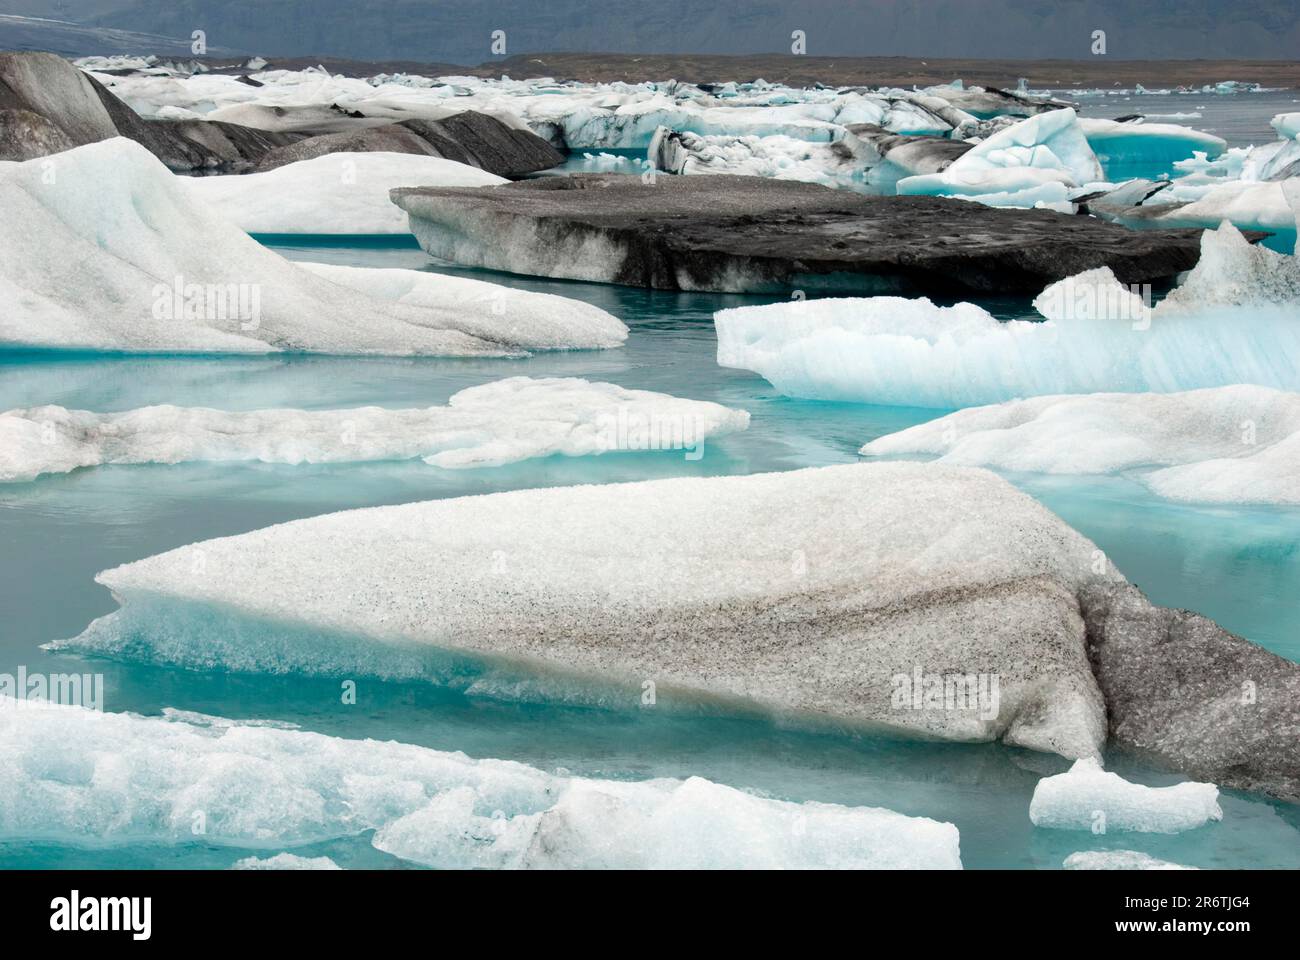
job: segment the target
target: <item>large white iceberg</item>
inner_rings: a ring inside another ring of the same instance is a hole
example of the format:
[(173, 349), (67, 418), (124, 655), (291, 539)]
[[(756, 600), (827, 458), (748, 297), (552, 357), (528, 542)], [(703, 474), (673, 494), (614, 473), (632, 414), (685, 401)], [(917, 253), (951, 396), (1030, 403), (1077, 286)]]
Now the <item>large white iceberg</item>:
[(1081, 758), (1068, 772), (1044, 778), (1036, 785), (1030, 806), (1030, 820), (1038, 827), (1071, 830), (1090, 830), (1098, 833), (1119, 832), (1176, 833), (1203, 826), (1208, 822), (1222, 820), (1223, 814), (1218, 802), (1218, 788), (1213, 784), (1187, 781), (1168, 787), (1153, 788), (1127, 781), (1115, 773), (1104, 771), (1095, 758)]
[(1139, 292), (1122, 286), (1105, 267), (1051, 285), (1034, 303), (1050, 322), (1000, 321), (983, 308), (967, 303), (942, 308), (923, 298), (831, 298), (727, 309), (715, 313), (720, 365), (755, 371), (786, 395), (813, 399), (952, 409), (1025, 397), (1066, 393), (1169, 392), (1240, 383), (1300, 390), (1300, 326), (1295, 321), (1293, 305), (1300, 294), (1300, 261), (1250, 244), (1229, 224), (1202, 235), (1202, 258), (1180, 286), (1152, 310)]
[[(0, 345), (138, 352), (252, 352), (293, 351), (346, 354), (514, 356), (540, 341), (552, 347), (592, 348), (618, 346), (627, 330), (615, 317), (587, 304), (562, 298), (502, 291), (500, 303), (462, 305), (463, 282), (449, 286), (449, 295), (436, 305), (389, 302), (306, 270), (270, 251), (193, 196), (156, 158), (134, 141), (116, 138), (24, 163), (0, 166)], [(439, 280), (412, 272), (411, 284), (432, 288)], [(512, 304), (527, 304), (527, 312), (511, 315)], [(538, 316), (543, 318), (540, 332), (531, 328)]]
[(442, 158), (399, 153), (369, 152), (361, 153), (334, 153), (289, 164), (264, 172), (228, 176), (182, 177), (179, 182), (197, 199), (208, 204), (240, 228), (252, 234), (325, 235), (388, 235), (409, 233), (406, 214), (390, 202), (389, 189), (405, 186), (487, 186), (505, 183), (505, 179), (475, 167)]
[[(141, 842), (274, 850), (374, 831), (373, 845), (401, 859), (440, 868), (798, 868), (961, 869), (958, 832), (954, 825), (880, 809), (766, 799), (701, 779), (619, 782), (548, 774), (530, 766), (391, 742), (347, 739), (236, 722), (151, 718), (65, 706), (26, 707), (0, 700), (0, 759), (8, 773), (0, 781), (0, 839), (83, 845)], [(283, 853), (242, 867), (302, 867), (303, 858)]]
[(1087, 141), (1074, 110), (1067, 108), (1032, 116), (1004, 129), (978, 144), (939, 173), (907, 177), (897, 183), (897, 193), (904, 195), (934, 195), (968, 197), (995, 205), (1012, 206), (1060, 205), (1066, 201), (1069, 188), (1104, 180), (1102, 168)]
[(270, 409), (239, 412), (166, 405), (141, 408), (120, 413), (100, 413), (49, 406), (0, 412), (0, 481), (25, 480), (44, 474), (103, 464), (254, 460), (284, 464), (419, 459), (439, 467), (494, 466), (547, 455), (579, 456), (622, 450), (680, 450), (693, 460), (703, 455), (704, 438), (746, 428), (749, 414), (714, 404), (572, 378), (535, 379), (517, 377), (466, 389), (452, 396), (446, 406), (397, 410), (372, 407), (337, 410)]
[(1096, 547), (1028, 497), (986, 471), (917, 464), (860, 464), (773, 474), (531, 490), (339, 513), (182, 548), (99, 574), (124, 607), (57, 648), (211, 668), (473, 681), (474, 674), (438, 666), (435, 655), (471, 656), (545, 683), (599, 683), (603, 703), (638, 704), (649, 682), (661, 707), (707, 700), (760, 709), (799, 720), (884, 728), (955, 740), (1003, 741), (1073, 757), (1097, 754), (1105, 738), (1105, 712), (1086, 656), (1078, 592), (1086, 582), (1123, 583), (1112, 568), (1096, 570)]
[(1179, 393), (1114, 393), (1071, 396), (1045, 396), (968, 409), (871, 441), (859, 451), (868, 456), (933, 455), (945, 463), (988, 466), (1006, 470), (1066, 474), (1095, 474), (1161, 467), (1138, 475), (1161, 496), (1190, 501), (1300, 504), (1300, 394), (1255, 386), (1236, 385)]

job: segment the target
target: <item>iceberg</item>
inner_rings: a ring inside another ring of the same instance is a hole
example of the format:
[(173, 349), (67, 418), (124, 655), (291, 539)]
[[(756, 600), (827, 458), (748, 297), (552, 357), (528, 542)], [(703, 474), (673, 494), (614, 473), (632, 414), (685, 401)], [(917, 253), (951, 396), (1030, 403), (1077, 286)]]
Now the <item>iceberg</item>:
[(1178, 393), (1120, 393), (1038, 397), (963, 410), (868, 443), (859, 451), (866, 456), (933, 455), (946, 464), (987, 466), (1003, 470), (1063, 474), (1100, 474), (1156, 467), (1137, 476), (1160, 496), (1185, 501), (1300, 505), (1300, 395), (1245, 384)]
[(1279, 114), (1272, 118), (1270, 124), (1282, 139), (1300, 140), (1300, 112), (1291, 112), (1289, 113)]
[(1111, 851), (1081, 851), (1068, 855), (1063, 862), (1063, 868), (1067, 870), (1193, 870), (1197, 868), (1155, 858), (1143, 852), (1124, 850)]
[(916, 464), (856, 465), (775, 474), (531, 490), (341, 513), (187, 547), (100, 574), (123, 606), (58, 648), (189, 666), (443, 680), (429, 665), (430, 653), (448, 652), (551, 682), (577, 680), (612, 690), (601, 702), (638, 704), (644, 682), (653, 680), (660, 704), (721, 703), (819, 725), (826, 722), (964, 741), (998, 740), (1073, 757), (1096, 754), (1105, 738), (1105, 715), (1084, 651), (1077, 595), (1084, 581), (1123, 582), (1116, 572), (1093, 573), (1095, 547), (1028, 497), (987, 472)]
[(260, 172), (241, 175), (181, 178), (180, 183), (198, 200), (209, 205), (241, 229), (252, 234), (329, 235), (385, 235), (409, 233), (406, 214), (390, 202), (388, 190), (402, 186), (488, 186), (507, 182), (504, 178), (452, 160), (401, 153), (333, 153)]
[(951, 409), (1036, 396), (1070, 393), (1173, 392), (1235, 384), (1251, 384), (1283, 390), (1300, 390), (1300, 335), (1291, 306), (1300, 294), (1300, 261), (1250, 244), (1229, 224), (1201, 235), (1201, 259), (1179, 287), (1152, 310), (1139, 293), (1121, 284), (1108, 268), (1098, 268), (1050, 285), (1034, 302), (1049, 322), (1002, 321), (970, 302), (942, 308), (923, 298), (832, 298), (727, 309), (715, 313), (719, 365), (757, 372), (786, 395), (812, 399)]
[(1069, 830), (1091, 830), (1098, 833), (1120, 832), (1175, 833), (1197, 828), (1224, 817), (1218, 802), (1218, 788), (1212, 783), (1185, 782), (1169, 787), (1154, 788), (1126, 781), (1115, 773), (1104, 771), (1095, 758), (1080, 758), (1066, 773), (1044, 778), (1036, 785), (1030, 806), (1030, 818), (1036, 827)]
[(1222, 138), (1178, 124), (1150, 123), (1139, 121), (1124, 122), (1099, 118), (1079, 118), (1078, 124), (1106, 174), (1105, 179), (1114, 181), (1136, 177), (1157, 177), (1171, 172), (1175, 162), (1188, 159), (1198, 152), (1204, 153), (1211, 161), (1227, 151), (1227, 143)]
[[(960, 869), (959, 835), (954, 825), (880, 809), (762, 798), (702, 779), (620, 782), (552, 774), (515, 762), (479, 758), (393, 742), (348, 739), (230, 722), (212, 725), (63, 706), (24, 708), (0, 702), (0, 757), (9, 773), (0, 784), (0, 839), (90, 845), (140, 842), (273, 850), (373, 832), (373, 846), (403, 860), (439, 868), (755, 868)], [(331, 865), (283, 852), (266, 859), (249, 857), (236, 866), (257, 869)]]
[(749, 414), (714, 404), (572, 378), (536, 379), (516, 377), (462, 390), (440, 408), (393, 410), (376, 407), (317, 411), (278, 409), (238, 412), (164, 405), (109, 414), (47, 406), (0, 413), (0, 483), (102, 464), (163, 463), (251, 460), (290, 464), (415, 459), (444, 468), (495, 466), (548, 455), (582, 456), (620, 450), (682, 450), (690, 460), (702, 457), (704, 439), (746, 428)]
[(1074, 109), (1066, 108), (1036, 115), (1006, 128), (977, 144), (938, 173), (907, 177), (897, 182), (897, 192), (902, 195), (935, 195), (968, 197), (1000, 205), (1034, 206), (1038, 204), (1066, 204), (1068, 188), (1105, 180), (1102, 168), (1085, 137)]
[[(600, 348), (620, 345), (627, 328), (602, 310), (572, 300), (503, 291), (498, 301), (468, 311), (456, 300), (464, 286), (450, 285), (451, 295), (434, 307), (381, 300), (302, 268), (268, 250), (194, 197), (171, 173), (139, 144), (119, 138), (83, 146), (50, 158), (0, 166), (0, 204), (7, 213), (0, 228), (0, 346), (143, 352), (261, 353), (287, 351), (345, 354), (476, 356), (518, 356), (527, 352), (521, 341), (544, 342), (554, 347)], [(439, 280), (412, 273), (408, 286), (432, 292)], [(511, 304), (528, 308), (512, 317)], [(539, 329), (531, 328), (537, 315), (544, 317)]]

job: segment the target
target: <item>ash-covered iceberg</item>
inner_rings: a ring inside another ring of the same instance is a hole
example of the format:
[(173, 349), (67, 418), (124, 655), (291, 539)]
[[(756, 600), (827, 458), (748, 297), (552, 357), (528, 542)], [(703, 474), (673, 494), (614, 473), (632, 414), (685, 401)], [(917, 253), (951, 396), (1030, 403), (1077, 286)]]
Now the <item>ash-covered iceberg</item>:
[(1091, 830), (1098, 833), (1117, 832), (1176, 833), (1203, 826), (1208, 822), (1222, 820), (1223, 814), (1218, 802), (1218, 788), (1212, 783), (1183, 782), (1173, 786), (1154, 788), (1126, 781), (1115, 773), (1104, 771), (1094, 758), (1077, 760), (1068, 772), (1044, 778), (1035, 787), (1029, 813), (1031, 821), (1038, 827), (1071, 830)]
[[(92, 846), (114, 843), (184, 844), (199, 838), (206, 845), (249, 850), (273, 850), (373, 832), (373, 846), (403, 860), (440, 868), (757, 868), (960, 869), (959, 834), (954, 825), (880, 809), (762, 798), (699, 778), (624, 782), (555, 775), (516, 762), (482, 759), (402, 743), (356, 740), (197, 716), (157, 718), (63, 706), (24, 706), (0, 699), (0, 758), (9, 772), (0, 783), (0, 839)], [(332, 867), (282, 852), (268, 859), (239, 861), (242, 868)]]
[(179, 182), (195, 197), (250, 234), (303, 235), (388, 235), (409, 233), (406, 214), (390, 202), (389, 190), (402, 186), (485, 186), (507, 182), (504, 178), (453, 160), (402, 153), (367, 152), (363, 153), (333, 153), (260, 172), (241, 175), (185, 178)]
[(490, 694), (593, 697), (610, 708), (639, 709), (648, 690), (663, 710), (680, 705), (756, 709), (793, 720), (966, 741), (996, 740), (1075, 758), (1099, 755), (1109, 728), (1112, 741), (1194, 775), (1283, 797), (1300, 797), (1300, 668), (1194, 615), (1153, 606), (1115, 571), (1096, 547), (1033, 500), (986, 471), (927, 464), (853, 464), (775, 474), (530, 490), (338, 513), (181, 548), (99, 574), (123, 607), (53, 648), (205, 669), (425, 680)]
[[(269, 251), (189, 193), (175, 177), (140, 145), (118, 137), (50, 157), (0, 167), (0, 205), (6, 213), (0, 226), (0, 345), (138, 352), (308, 352), (346, 354), (508, 356), (524, 354), (526, 342), (547, 341), (552, 347), (599, 348), (621, 345), (627, 328), (602, 310), (573, 300), (504, 291), (494, 306), (463, 307), (455, 291), (435, 307), (381, 300), (300, 267)], [(527, 317), (511, 315), (510, 304), (528, 303)], [(435, 287), (438, 279), (412, 279), (408, 286)], [(541, 331), (532, 331), (530, 317), (545, 315)]]
[[(1076, 757), (1096, 754), (1105, 738), (1105, 712), (1088, 667), (1076, 594), (1093, 577), (1122, 584), (1115, 572), (1094, 573), (1096, 548), (1028, 497), (987, 472), (921, 465), (853, 465), (747, 477), (678, 480), (517, 492), (343, 513), (189, 547), (100, 574), (124, 607), (61, 646), (100, 654), (247, 670), (329, 672), (353, 670), (392, 677), (426, 677), (422, 652), (447, 651), (489, 659), (498, 667), (628, 688), (605, 698), (637, 703), (644, 682), (654, 683), (660, 704), (719, 700), (810, 721), (886, 728), (957, 740), (997, 740)], [(244, 624), (215, 628), (210, 615), (219, 610)]]
[(1169, 392), (1245, 383), (1292, 391), (1300, 389), (1300, 328), (1294, 320), (1294, 304), (1300, 293), (1300, 267), (1296, 259), (1248, 243), (1231, 225), (1201, 234), (1201, 259), (1179, 287), (1152, 310), (1139, 290), (1121, 285), (1107, 267), (1089, 271), (1049, 286), (1034, 302), (1049, 322), (1002, 321), (972, 303), (941, 307), (928, 301), (892, 297), (820, 299), (723, 310), (715, 314), (720, 365), (757, 372), (787, 395), (805, 398), (952, 409), (1025, 397), (1068, 393)]
[(1137, 477), (1162, 496), (1185, 501), (1300, 505), (1300, 394), (1241, 384), (1179, 393), (1117, 393), (1037, 397), (963, 410), (867, 443), (859, 452), (871, 456), (927, 455), (950, 464), (986, 466), (1005, 470), (1065, 474), (1098, 474), (1137, 471)]
[(572, 378), (536, 379), (516, 377), (463, 390), (451, 397), (447, 405), (422, 409), (365, 408), (330, 410), (267, 409), (241, 412), (163, 405), (108, 414), (50, 406), (0, 412), (0, 483), (104, 464), (175, 463), (194, 461), (254, 461), (295, 464), (420, 459), (434, 466), (453, 468), (496, 466), (534, 457), (595, 455), (615, 451), (676, 450), (693, 460), (703, 456), (704, 439), (746, 428), (749, 414), (714, 404)]

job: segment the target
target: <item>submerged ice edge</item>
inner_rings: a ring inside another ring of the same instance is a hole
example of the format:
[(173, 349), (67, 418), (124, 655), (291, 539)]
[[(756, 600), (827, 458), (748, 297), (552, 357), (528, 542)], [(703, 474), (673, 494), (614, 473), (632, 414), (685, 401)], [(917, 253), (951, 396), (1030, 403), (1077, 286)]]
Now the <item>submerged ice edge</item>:
[(958, 830), (951, 824), (873, 808), (768, 799), (700, 778), (630, 782), (555, 775), (511, 761), (480, 759), (400, 743), (359, 740), (228, 722), (199, 726), (178, 718), (153, 718), (64, 707), (28, 711), (0, 701), (0, 757), (14, 774), (0, 783), (0, 838), (40, 839), (69, 844), (193, 843), (261, 850), (283, 849), (331, 838), (370, 834), (374, 847), (406, 861), (435, 868), (730, 868), (961, 869)]

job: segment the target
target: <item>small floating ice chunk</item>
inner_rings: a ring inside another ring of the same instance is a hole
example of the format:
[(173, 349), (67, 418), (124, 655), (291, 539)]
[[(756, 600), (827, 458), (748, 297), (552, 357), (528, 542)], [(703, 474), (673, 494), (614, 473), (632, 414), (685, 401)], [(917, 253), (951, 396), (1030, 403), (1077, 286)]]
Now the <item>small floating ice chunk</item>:
[(1213, 784), (1187, 781), (1170, 787), (1154, 788), (1126, 781), (1115, 773), (1104, 771), (1095, 758), (1081, 758), (1066, 773), (1044, 778), (1036, 785), (1029, 811), (1031, 821), (1038, 827), (1070, 830), (1123, 831), (1172, 834), (1200, 827), (1208, 822), (1221, 820), (1223, 815), (1218, 803), (1218, 788)]
[(583, 456), (615, 451), (680, 450), (690, 459), (699, 459), (706, 438), (745, 429), (750, 415), (721, 405), (572, 378), (536, 379), (517, 377), (469, 388), (452, 396), (446, 406), (395, 410), (376, 407), (318, 411), (279, 409), (238, 412), (164, 405), (106, 414), (50, 406), (0, 412), (0, 483), (103, 464), (174, 463), (194, 461), (256, 461), (288, 464), (423, 459), (431, 465), (450, 468), (495, 466), (547, 455)]
[(1063, 862), (1064, 869), (1069, 870), (1194, 870), (1198, 868), (1158, 859), (1139, 851), (1116, 850), (1112, 851), (1081, 851), (1068, 855)]
[[(0, 839), (93, 845), (118, 842), (191, 843), (195, 811), (203, 811), (206, 845), (273, 850), (375, 831), (374, 846), (402, 859), (439, 868), (643, 867), (961, 869), (958, 831), (954, 825), (880, 809), (766, 799), (698, 778), (625, 782), (552, 775), (516, 762), (482, 759), (400, 743), (349, 739), (235, 723), (199, 727), (180, 721), (59, 706), (33, 711), (0, 705), (0, 759), (8, 773), (0, 781)], [(283, 852), (265, 859), (251, 856), (237, 866), (258, 869), (330, 865)]]
[(239, 860), (230, 868), (236, 870), (326, 870), (336, 871), (343, 869), (329, 857), (308, 858), (286, 852), (267, 858), (250, 857)]
[(1300, 257), (1280, 253), (1250, 242), (1231, 223), (1225, 222), (1216, 230), (1205, 230), (1201, 236), (1201, 255), (1196, 266), (1159, 306), (1157, 315), (1174, 313), (1188, 314), (1219, 306), (1238, 307), (1268, 307), (1300, 303)]
[(442, 158), (400, 153), (366, 152), (329, 154), (261, 172), (238, 175), (179, 178), (179, 182), (198, 199), (250, 234), (348, 235), (386, 235), (410, 233), (406, 214), (390, 202), (389, 189), (405, 186), (486, 186), (508, 182), (503, 178), (469, 165)]
[(1116, 393), (1038, 397), (963, 410), (869, 442), (859, 452), (869, 456), (933, 455), (945, 463), (986, 466), (1004, 470), (1064, 474), (1097, 474), (1163, 467), (1137, 476), (1161, 496), (1185, 501), (1286, 504), (1300, 504), (1300, 394), (1253, 386), (1238, 385), (1177, 393)]

